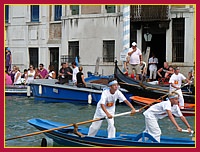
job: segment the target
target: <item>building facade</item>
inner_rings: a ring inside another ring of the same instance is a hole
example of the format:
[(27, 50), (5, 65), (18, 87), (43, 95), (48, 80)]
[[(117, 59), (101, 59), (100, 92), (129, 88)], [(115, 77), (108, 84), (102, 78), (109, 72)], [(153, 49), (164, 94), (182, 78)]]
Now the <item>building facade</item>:
[[(123, 50), (123, 5), (5, 5), (5, 46), (11, 49), (13, 61), (11, 64), (19, 66), (21, 71), (26, 68), (32, 63), (36, 68), (40, 63), (44, 64), (46, 69), (52, 63), (57, 71), (62, 62), (72, 62), (78, 56), (79, 62), (83, 67), (83, 70), (86, 76), (88, 71), (94, 72), (97, 59), (99, 59), (98, 66), (98, 74), (108, 75), (114, 73), (114, 61), (118, 60), (119, 65), (123, 65), (120, 59), (120, 54)], [(162, 66), (163, 62), (166, 61), (173, 65), (181, 66), (183, 73), (187, 74), (187, 71), (194, 66), (195, 58), (195, 43), (196, 39), (195, 34), (195, 5), (166, 5), (162, 6), (152, 5), (130, 5), (130, 44), (135, 40), (144, 54), (147, 46), (151, 46), (151, 50), (155, 53), (159, 60), (159, 66)], [(151, 41), (145, 41), (144, 35), (148, 33), (152, 35)]]

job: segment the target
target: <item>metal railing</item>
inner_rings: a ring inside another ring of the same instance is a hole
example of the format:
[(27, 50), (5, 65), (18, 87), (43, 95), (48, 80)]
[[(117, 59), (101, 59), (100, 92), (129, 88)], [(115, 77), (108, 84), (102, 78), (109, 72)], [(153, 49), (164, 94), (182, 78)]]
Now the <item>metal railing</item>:
[(67, 55), (61, 55), (60, 59), (61, 63), (65, 62), (72, 63), (74, 61), (75, 61), (76, 56), (75, 58), (75, 56)]
[(168, 18), (169, 10), (169, 6), (167, 5), (132, 5), (131, 8), (131, 20), (134, 21), (146, 21), (163, 20), (167, 20)]

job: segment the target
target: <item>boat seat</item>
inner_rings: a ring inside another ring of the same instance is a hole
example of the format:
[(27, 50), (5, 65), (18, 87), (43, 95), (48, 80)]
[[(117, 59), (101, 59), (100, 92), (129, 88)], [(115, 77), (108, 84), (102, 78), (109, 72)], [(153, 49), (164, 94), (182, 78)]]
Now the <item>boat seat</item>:
[(145, 132), (143, 132), (138, 135), (133, 139), (134, 141), (145, 142), (158, 142), (154, 137), (149, 134)]

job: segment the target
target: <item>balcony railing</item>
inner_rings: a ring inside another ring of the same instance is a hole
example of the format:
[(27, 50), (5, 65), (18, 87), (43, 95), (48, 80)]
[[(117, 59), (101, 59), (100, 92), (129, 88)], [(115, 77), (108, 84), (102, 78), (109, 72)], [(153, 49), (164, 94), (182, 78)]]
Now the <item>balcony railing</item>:
[(61, 63), (64, 62), (68, 62), (69, 64), (73, 62), (73, 60), (74, 62), (76, 57), (71, 55), (61, 55), (60, 59)]
[(131, 20), (134, 21), (159, 21), (168, 20), (168, 17), (169, 9), (168, 5), (132, 5), (131, 8)]

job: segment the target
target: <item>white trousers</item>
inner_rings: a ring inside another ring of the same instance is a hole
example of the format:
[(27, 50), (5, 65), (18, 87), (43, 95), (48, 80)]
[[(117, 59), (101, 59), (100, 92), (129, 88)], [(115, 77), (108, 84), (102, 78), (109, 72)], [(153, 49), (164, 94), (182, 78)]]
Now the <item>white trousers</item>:
[[(97, 133), (100, 128), (103, 121), (104, 120), (100, 120), (100, 121), (93, 122), (89, 128), (88, 136), (92, 136), (94, 137)], [(111, 119), (107, 119), (108, 126), (107, 128), (108, 134), (108, 138), (115, 138), (116, 129), (114, 125), (114, 120), (113, 118)], [(97, 117), (97, 115), (95, 115), (93, 119), (100, 118), (102, 118), (102, 115), (101, 117)]]
[(145, 122), (146, 128), (144, 132), (146, 132), (150, 134), (152, 136), (159, 142), (160, 142), (161, 130), (156, 119), (153, 119), (145, 118)]
[(155, 78), (156, 80), (157, 70), (157, 69), (151, 69), (150, 71), (150, 75), (149, 79), (152, 79), (152, 75), (154, 80)]

